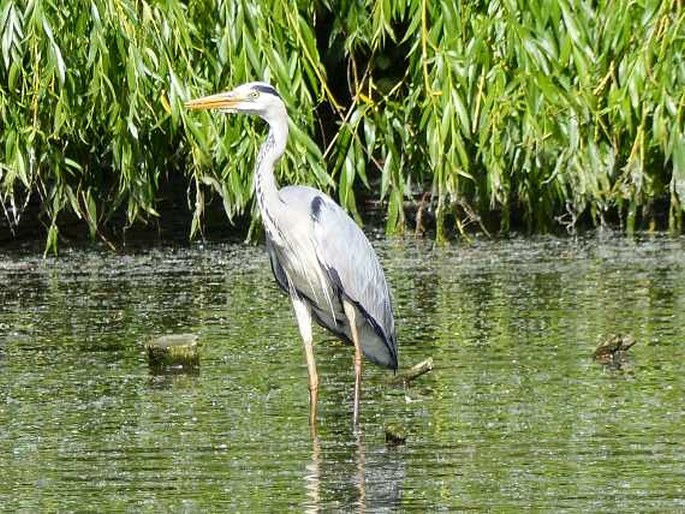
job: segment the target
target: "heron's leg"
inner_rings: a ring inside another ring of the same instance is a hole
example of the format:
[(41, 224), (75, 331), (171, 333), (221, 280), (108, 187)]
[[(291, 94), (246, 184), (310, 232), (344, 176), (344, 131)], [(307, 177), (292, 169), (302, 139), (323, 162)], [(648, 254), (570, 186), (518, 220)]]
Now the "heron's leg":
[(359, 414), (359, 407), (361, 391), (362, 365), (362, 353), (359, 339), (358, 328), (356, 322), (356, 318), (357, 314), (356, 309), (352, 304), (345, 300), (343, 302), (344, 310), (350, 324), (351, 332), (355, 350), (354, 359), (355, 382), (353, 416), (353, 423), (357, 426)]
[(315, 427), (318, 392), (318, 377), (313, 350), (312, 321), (310, 308), (303, 300), (293, 297), (292, 301), (301, 336), (303, 340), (308, 371), (310, 399), (310, 422), (312, 427)]

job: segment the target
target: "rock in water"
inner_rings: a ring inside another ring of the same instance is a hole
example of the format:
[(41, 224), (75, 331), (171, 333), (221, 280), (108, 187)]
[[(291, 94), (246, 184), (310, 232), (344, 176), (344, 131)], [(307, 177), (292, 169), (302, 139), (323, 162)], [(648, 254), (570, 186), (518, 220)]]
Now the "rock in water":
[(388, 424), (385, 429), (385, 435), (386, 443), (390, 446), (395, 446), (402, 445), (406, 443), (407, 435), (406, 431), (404, 427), (398, 424)]
[(199, 365), (199, 355), (198, 350), (199, 336), (196, 334), (171, 334), (158, 337), (145, 344), (145, 348), (150, 366), (156, 369), (173, 368), (197, 368)]
[(595, 360), (603, 364), (620, 368), (625, 359), (627, 351), (636, 343), (635, 339), (629, 335), (613, 334), (601, 339), (598, 344), (594, 352), (594, 356)]

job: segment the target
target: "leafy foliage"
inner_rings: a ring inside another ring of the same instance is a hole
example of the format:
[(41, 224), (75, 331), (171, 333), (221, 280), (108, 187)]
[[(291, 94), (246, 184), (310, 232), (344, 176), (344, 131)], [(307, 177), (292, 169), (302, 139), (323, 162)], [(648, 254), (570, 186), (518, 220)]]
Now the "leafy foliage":
[(185, 174), (189, 183), (189, 199), (194, 212), (193, 233), (200, 229), (207, 196), (219, 195), (229, 219), (248, 210), (252, 204), (252, 166), (262, 128), (244, 119), (184, 112), (183, 101), (255, 79), (271, 80), (284, 96), (293, 119), (289, 149), (279, 171), (281, 182), (311, 183), (337, 192), (341, 203), (358, 217), (356, 199), (361, 188), (370, 188), (387, 207), (388, 231), (404, 230), (409, 200), (418, 208), (417, 222), (425, 206), (435, 206), (438, 239), (453, 225), (464, 233), (467, 222), (479, 221), (483, 229), (509, 230), (514, 218), (522, 218), (529, 230), (545, 230), (560, 224), (572, 230), (583, 215), (595, 224), (604, 224), (607, 211), (617, 212), (630, 231), (658, 200), (670, 205), (669, 227), (680, 231), (685, 188), (685, 14), (680, 1), (497, 0), (490, 2), (431, 2), (427, 0), (301, 1), (69, 0), (60, 4), (44, 0), (3, 0), (0, 11), (0, 198), (5, 216), (16, 223), (31, 194), (39, 197), (49, 227), (48, 247), (56, 247), (60, 213), (71, 212), (86, 222), (93, 237), (121, 211), (129, 223), (157, 216), (159, 187), (170, 174)]

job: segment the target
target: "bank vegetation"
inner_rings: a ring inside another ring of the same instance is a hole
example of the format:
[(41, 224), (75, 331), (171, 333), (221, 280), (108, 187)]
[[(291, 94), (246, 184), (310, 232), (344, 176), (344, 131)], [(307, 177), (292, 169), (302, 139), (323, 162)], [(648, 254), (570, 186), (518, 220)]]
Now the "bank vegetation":
[(2, 0), (0, 12), (0, 213), (12, 231), (21, 225), (26, 207), (33, 204), (46, 231), (47, 248), (55, 249), (63, 220), (76, 218), (96, 237), (106, 238), (112, 226), (150, 222), (165, 214), (161, 206), (170, 183), (183, 184), (192, 236), (202, 229), (207, 203), (219, 201), (229, 220), (255, 218), (251, 169), (265, 127), (246, 118), (185, 112), (183, 101), (252, 80), (268, 80), (280, 90), (292, 116), (291, 141), (278, 173), (281, 183), (308, 183), (327, 190), (361, 221), (369, 205), (380, 205), (388, 233), (428, 230), (438, 239), (471, 232), (560, 231), (613, 224), (628, 232), (644, 228), (667, 228), (680, 233), (685, 205), (685, 12), (682, 1), (626, 0), (494, 0), (489, 2), (408, 0), (316, 1), (274, 0), (63, 0)]

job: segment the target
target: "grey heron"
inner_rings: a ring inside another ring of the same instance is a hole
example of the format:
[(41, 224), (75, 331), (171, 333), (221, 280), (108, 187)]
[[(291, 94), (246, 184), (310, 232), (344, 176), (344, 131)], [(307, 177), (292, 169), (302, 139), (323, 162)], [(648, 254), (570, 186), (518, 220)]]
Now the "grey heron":
[(269, 131), (257, 157), (255, 173), (255, 192), (266, 236), (266, 246), (274, 276), (279, 285), (290, 297), (304, 346), (309, 378), (310, 404), (310, 423), (315, 424), (319, 381), (313, 352), (312, 319), (339, 338), (354, 345), (354, 368), (355, 374), (353, 422), (358, 423), (362, 368), (362, 354), (377, 365), (395, 370), (398, 366), (397, 346), (390, 294), (383, 270), (371, 245), (364, 233), (339, 205), (324, 193), (312, 187), (292, 185), (279, 189), (273, 171), (276, 163), (284, 153), (288, 134), (288, 115), (282, 98), (272, 86), (263, 82), (252, 82), (238, 86), (234, 90), (188, 101), (185, 106), (190, 109), (213, 109), (229, 113), (246, 113), (259, 116), (269, 124)]

